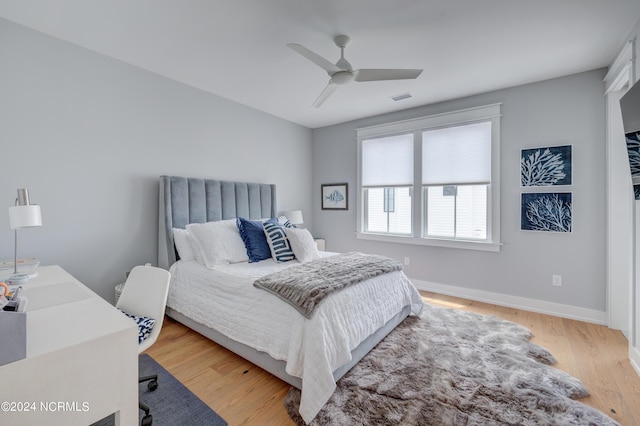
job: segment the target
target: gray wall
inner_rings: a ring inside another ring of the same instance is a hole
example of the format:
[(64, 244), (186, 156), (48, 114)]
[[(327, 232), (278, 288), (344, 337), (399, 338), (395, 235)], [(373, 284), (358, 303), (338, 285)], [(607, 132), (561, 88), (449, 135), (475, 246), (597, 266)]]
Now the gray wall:
[[(605, 310), (605, 135), (604, 69), (503, 90), (313, 130), (313, 146), (314, 236), (326, 238), (327, 250), (340, 252), (354, 250), (379, 253), (401, 260), (408, 255), (412, 263), (405, 270), (408, 276), (417, 280), (556, 303), (601, 311)], [(499, 253), (356, 240), (356, 128), (423, 116), (498, 102), (502, 102), (501, 141), (501, 229), (503, 246)], [(573, 234), (562, 234), (520, 231), (520, 149), (564, 144), (573, 144)], [(321, 183), (349, 182), (349, 211), (321, 211), (319, 192)], [(562, 275), (563, 287), (552, 287), (552, 274)]]
[[(8, 208), (14, 202), (17, 187), (29, 187), (33, 201), (42, 206), (44, 227), (19, 231), (21, 256), (38, 256), (44, 264), (59, 264), (108, 300), (113, 300), (113, 286), (123, 280), (124, 273), (136, 264), (156, 261), (157, 215), (157, 175), (169, 174), (276, 183), (280, 210), (303, 208), (306, 224), (317, 236), (326, 238), (329, 251), (358, 250), (381, 253), (400, 259), (408, 255), (412, 259), (406, 273), (414, 279), (600, 310), (605, 310), (604, 259), (604, 129), (603, 70), (590, 72), (310, 131), (310, 130), (0, 19), (0, 130), (3, 163), (0, 172), (0, 197)], [(421, 116), (502, 101), (502, 238), (504, 245), (500, 253), (492, 253), (355, 240), (356, 127)], [(574, 232), (569, 235), (520, 232), (519, 228), (519, 154), (521, 148), (569, 143), (574, 145)], [(321, 211), (319, 196), (320, 183), (350, 182), (350, 208), (348, 212)], [(13, 233), (9, 230), (7, 208), (0, 210), (0, 258), (13, 256)], [(563, 287), (551, 287), (551, 274), (563, 275)]]
[(113, 301), (113, 287), (124, 279), (126, 271), (135, 265), (150, 262), (156, 265), (158, 176), (168, 174), (277, 184), (279, 209), (303, 209), (306, 223), (311, 223), (311, 131), (305, 128), (28, 29), (0, 18), (0, 136), (2, 165), (0, 169), (0, 211), (0, 258), (13, 258), (13, 233), (9, 228), (7, 208), (14, 203), (17, 188), (28, 187), (33, 203), (42, 205), (43, 227), (19, 231), (19, 256), (36, 256), (45, 264), (58, 264), (108, 300)]

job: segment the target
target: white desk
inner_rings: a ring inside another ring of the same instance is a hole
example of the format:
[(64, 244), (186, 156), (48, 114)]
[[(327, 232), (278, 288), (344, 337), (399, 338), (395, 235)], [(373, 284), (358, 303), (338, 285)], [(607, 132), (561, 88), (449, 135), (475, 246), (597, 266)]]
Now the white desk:
[(136, 425), (138, 421), (138, 373), (137, 330), (133, 322), (57, 265), (38, 268), (38, 276), (23, 285), (23, 295), (28, 298), (27, 311), (27, 358), (0, 367), (0, 425), (80, 425), (85, 426), (116, 412), (116, 425)]

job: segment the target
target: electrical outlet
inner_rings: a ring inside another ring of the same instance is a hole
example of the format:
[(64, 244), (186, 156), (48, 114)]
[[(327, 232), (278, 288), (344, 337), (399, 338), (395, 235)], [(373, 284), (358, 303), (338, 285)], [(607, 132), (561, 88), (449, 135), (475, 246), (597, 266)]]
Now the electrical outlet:
[(405, 266), (409, 266), (410, 264), (410, 257), (404, 257), (404, 264)]
[(554, 286), (558, 286), (558, 287), (562, 286), (562, 279), (561, 275), (552, 275), (552, 285)]

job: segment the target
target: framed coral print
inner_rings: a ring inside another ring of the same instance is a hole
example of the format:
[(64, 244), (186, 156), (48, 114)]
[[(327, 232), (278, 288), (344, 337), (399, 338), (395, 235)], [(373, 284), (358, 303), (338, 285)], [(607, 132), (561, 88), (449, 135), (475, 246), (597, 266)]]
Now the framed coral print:
[(526, 149), (521, 150), (521, 187), (527, 187), (554, 186), (568, 185), (572, 185), (572, 145), (564, 145), (562, 146), (557, 146)]
[(321, 206), (322, 210), (348, 210), (348, 183), (340, 183), (336, 184), (321, 184)]
[(563, 192), (549, 193), (541, 192), (539, 193), (521, 193), (521, 230), (568, 233), (572, 232), (572, 192), (561, 193)]
[[(636, 182), (636, 178), (640, 177), (640, 132), (632, 132), (626, 134), (626, 143), (632, 179)], [(636, 183), (633, 185), (634, 191), (634, 197), (636, 200), (640, 200), (640, 186)]]

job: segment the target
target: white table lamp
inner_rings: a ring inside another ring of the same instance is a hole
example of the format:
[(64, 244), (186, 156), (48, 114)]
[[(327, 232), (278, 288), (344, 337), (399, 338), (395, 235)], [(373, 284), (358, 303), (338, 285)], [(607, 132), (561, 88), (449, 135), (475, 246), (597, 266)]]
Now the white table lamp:
[(16, 199), (15, 206), (9, 207), (9, 214), (10, 228), (14, 230), (14, 274), (17, 274), (17, 253), (18, 241), (17, 232), (19, 228), (38, 227), (42, 226), (42, 222), (40, 206), (30, 204), (29, 200), (28, 189), (18, 189), (18, 198)]
[(289, 222), (295, 225), (300, 225), (304, 223), (303, 220), (303, 215), (301, 210), (294, 210), (290, 211), (286, 211), (285, 210), (284, 215), (289, 221)]

